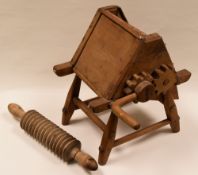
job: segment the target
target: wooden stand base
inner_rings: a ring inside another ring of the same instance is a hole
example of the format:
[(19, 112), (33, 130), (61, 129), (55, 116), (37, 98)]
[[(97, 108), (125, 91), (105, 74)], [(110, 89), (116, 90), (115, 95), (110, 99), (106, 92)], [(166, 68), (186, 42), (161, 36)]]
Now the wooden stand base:
[[(100, 112), (111, 108), (111, 104), (104, 100), (103, 108), (101, 108), (101, 103), (97, 103), (97, 101), (102, 101), (99, 97), (82, 102), (79, 98), (78, 99), (80, 88), (81, 81), (76, 75), (69, 91), (64, 108), (63, 112), (62, 123), (65, 125), (69, 124), (71, 118), (74, 111), (78, 109), (81, 109), (98, 127), (102, 130), (103, 134), (100, 147), (99, 148), (99, 154), (98, 161), (100, 165), (105, 165), (107, 162), (112, 149), (120, 145), (139, 137), (151, 132), (164, 126), (170, 124), (171, 128), (173, 132), (179, 132), (179, 118), (174, 100), (170, 92), (167, 92), (163, 97), (161, 102), (163, 103), (166, 113), (167, 119), (161, 121), (152, 125), (132, 133), (120, 138), (115, 139), (118, 122), (118, 118), (112, 111), (106, 125), (93, 111), (97, 111)], [(94, 106), (88, 105), (93, 103), (94, 100), (94, 104), (99, 104)]]

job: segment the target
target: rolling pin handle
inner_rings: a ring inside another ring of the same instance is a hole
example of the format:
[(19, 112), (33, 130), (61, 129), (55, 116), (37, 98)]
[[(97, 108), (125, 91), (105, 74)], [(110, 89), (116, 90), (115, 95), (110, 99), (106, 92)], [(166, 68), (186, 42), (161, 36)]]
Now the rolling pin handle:
[(77, 148), (74, 148), (72, 151), (70, 156), (80, 165), (86, 169), (93, 171), (97, 170), (98, 169), (98, 165), (96, 161), (88, 154), (84, 152)]
[(18, 105), (14, 103), (12, 103), (8, 105), (8, 109), (10, 113), (14, 116), (15, 119), (19, 121), (22, 119), (25, 114), (25, 111), (22, 109), (23, 108)]

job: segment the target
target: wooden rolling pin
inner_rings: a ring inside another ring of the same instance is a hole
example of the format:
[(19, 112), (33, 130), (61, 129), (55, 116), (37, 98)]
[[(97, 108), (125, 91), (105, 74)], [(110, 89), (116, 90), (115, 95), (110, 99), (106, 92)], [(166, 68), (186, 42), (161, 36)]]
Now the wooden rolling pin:
[(62, 159), (67, 162), (74, 160), (80, 164), (82, 166), (87, 169), (92, 171), (97, 170), (98, 166), (96, 161), (89, 155), (88, 154), (81, 151), (81, 143), (75, 138), (47, 119), (35, 110), (31, 110), (27, 112), (24, 112), (24, 111), (19, 105), (15, 104), (10, 104), (8, 107), (9, 110), (16, 119), (20, 121), (21, 128), (43, 145), (49, 149)]

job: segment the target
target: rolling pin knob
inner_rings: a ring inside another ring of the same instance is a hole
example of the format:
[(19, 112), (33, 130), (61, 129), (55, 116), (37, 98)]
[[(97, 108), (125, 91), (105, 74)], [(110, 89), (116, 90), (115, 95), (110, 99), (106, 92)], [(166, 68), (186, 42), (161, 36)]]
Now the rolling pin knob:
[(8, 109), (11, 114), (13, 115), (16, 120), (21, 121), (21, 120), (25, 114), (25, 112), (22, 107), (21, 107), (18, 105), (14, 103), (12, 103), (8, 105)]
[(77, 148), (74, 148), (71, 153), (71, 157), (82, 166), (87, 169), (92, 170), (94, 171), (98, 169), (98, 167), (97, 163), (89, 154), (85, 153)]

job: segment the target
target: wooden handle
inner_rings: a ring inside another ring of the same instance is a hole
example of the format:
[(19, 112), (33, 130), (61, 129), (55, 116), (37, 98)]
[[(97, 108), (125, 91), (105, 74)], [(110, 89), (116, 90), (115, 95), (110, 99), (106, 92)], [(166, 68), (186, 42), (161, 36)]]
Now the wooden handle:
[(18, 105), (13, 103), (12, 103), (8, 105), (8, 109), (9, 111), (15, 118), (16, 119), (20, 121), (23, 117), (25, 115), (25, 111), (22, 109), (23, 108)]
[(191, 76), (191, 72), (187, 71), (189, 70), (184, 69), (177, 72), (177, 83), (178, 85), (183, 83), (189, 80)]
[(134, 93), (132, 94), (127, 96), (119, 99), (117, 100), (113, 103), (112, 104), (112, 110), (115, 115), (126, 123), (131, 127), (137, 130), (138, 129), (140, 128), (140, 125), (136, 119), (135, 119), (127, 113), (121, 109), (121, 105), (122, 106), (137, 99), (137, 95)]
[(71, 62), (66, 62), (68, 63), (65, 63), (57, 65), (54, 66), (53, 69), (56, 75), (61, 76), (63, 76), (68, 75), (73, 73), (73, 64), (72, 66)]
[(71, 155), (70, 156), (80, 165), (86, 169), (94, 171), (98, 169), (98, 165), (96, 161), (88, 154), (84, 152), (77, 148), (75, 148), (71, 151)]

